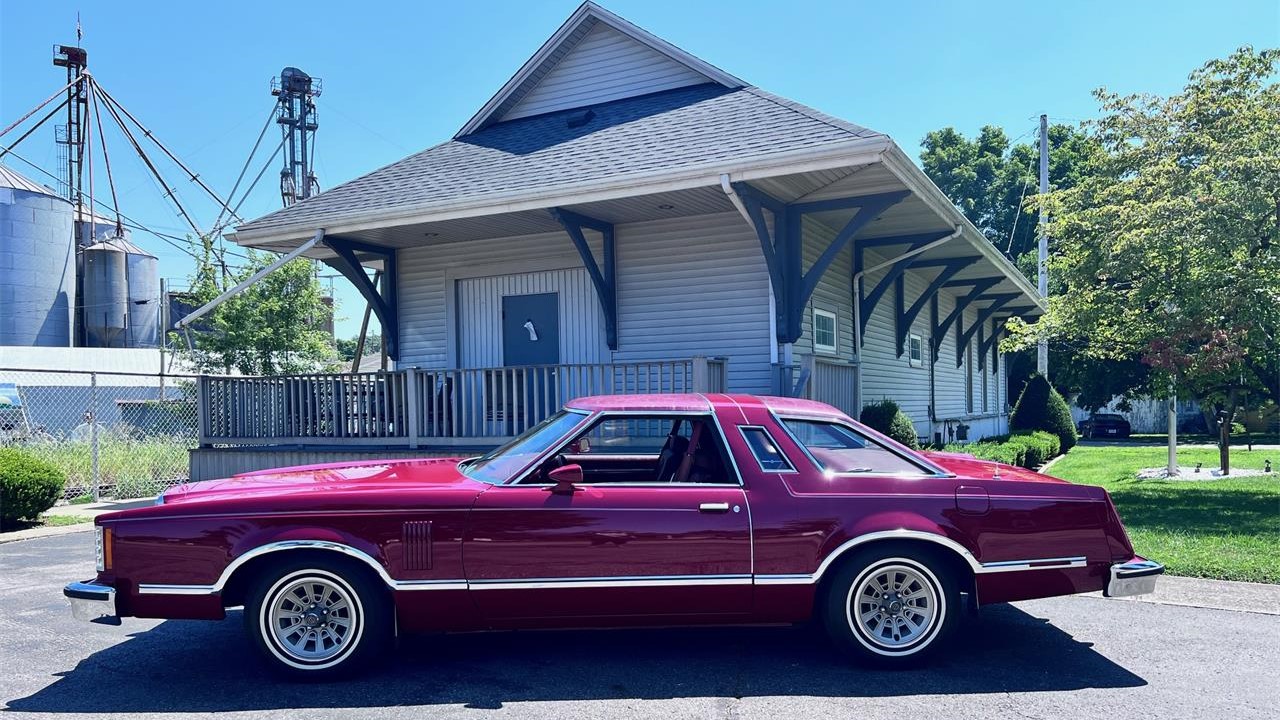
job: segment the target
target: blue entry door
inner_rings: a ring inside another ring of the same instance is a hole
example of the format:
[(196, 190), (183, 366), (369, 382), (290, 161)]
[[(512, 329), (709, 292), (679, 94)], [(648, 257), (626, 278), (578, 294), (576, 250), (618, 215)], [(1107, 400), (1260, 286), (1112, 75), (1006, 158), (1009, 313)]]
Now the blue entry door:
[(559, 346), (559, 310), (558, 293), (546, 293), (502, 296), (502, 309), (503, 364), (507, 366), (552, 365), (560, 363)]

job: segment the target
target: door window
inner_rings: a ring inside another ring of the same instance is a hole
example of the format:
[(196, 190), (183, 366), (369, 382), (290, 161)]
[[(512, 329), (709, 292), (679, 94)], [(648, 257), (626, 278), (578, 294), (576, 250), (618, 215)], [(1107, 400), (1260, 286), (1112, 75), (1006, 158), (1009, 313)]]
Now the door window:
[(693, 483), (738, 485), (738, 481), (721, 440), (718, 428), (710, 415), (605, 415), (568, 442), (525, 482), (544, 483), (550, 470), (569, 464), (582, 466), (584, 484), (624, 483), (629, 484), (675, 484)]

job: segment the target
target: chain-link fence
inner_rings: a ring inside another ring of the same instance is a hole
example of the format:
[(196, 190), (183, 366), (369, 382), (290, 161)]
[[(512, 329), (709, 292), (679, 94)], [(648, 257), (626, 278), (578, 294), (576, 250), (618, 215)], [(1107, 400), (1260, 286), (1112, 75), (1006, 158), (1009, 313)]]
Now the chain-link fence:
[(189, 479), (189, 451), (198, 444), (196, 377), (137, 373), (0, 369), (0, 447), (16, 447), (58, 467), (67, 477), (63, 496), (69, 500), (148, 497)]

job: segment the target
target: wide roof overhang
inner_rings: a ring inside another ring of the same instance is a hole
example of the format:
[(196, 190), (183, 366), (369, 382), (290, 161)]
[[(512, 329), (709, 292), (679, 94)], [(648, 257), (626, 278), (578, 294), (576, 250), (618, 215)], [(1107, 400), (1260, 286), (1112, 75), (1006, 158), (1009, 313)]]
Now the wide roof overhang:
[[(560, 208), (613, 225), (736, 211), (720, 180), (726, 174), (733, 183), (747, 183), (783, 203), (810, 202), (907, 190), (911, 194), (885, 211), (854, 237), (868, 248), (866, 267), (891, 258), (910, 247), (886, 242), (886, 238), (909, 238), (945, 232), (955, 237), (915, 256), (919, 262), (910, 270), (934, 275), (947, 259), (979, 258), (952, 276), (950, 288), (978, 278), (999, 278), (984, 295), (1018, 295), (1008, 306), (1023, 308), (1019, 315), (1039, 315), (1045, 307), (1033, 284), (973, 226), (912, 161), (888, 137), (876, 136), (800, 152), (782, 153), (640, 176), (632, 175), (588, 183), (555, 185), (513, 193), (466, 197), (390, 211), (365, 211), (329, 221), (324, 228), (299, 224), (236, 233), (230, 237), (239, 245), (285, 253), (305, 243), (321, 228), (325, 235), (388, 248), (400, 249), (491, 238), (565, 232), (549, 209)], [(838, 231), (857, 210), (837, 209), (810, 216)], [(319, 244), (305, 254), (316, 259), (333, 259), (336, 253)], [(380, 260), (366, 256), (366, 267), (380, 267)]]

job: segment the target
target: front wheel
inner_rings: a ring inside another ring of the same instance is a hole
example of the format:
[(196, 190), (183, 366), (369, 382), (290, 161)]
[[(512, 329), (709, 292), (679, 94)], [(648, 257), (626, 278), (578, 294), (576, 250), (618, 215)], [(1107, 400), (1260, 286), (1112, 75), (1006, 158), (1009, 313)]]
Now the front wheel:
[(381, 654), (392, 637), (393, 613), (386, 589), (362, 568), (342, 559), (327, 560), (299, 559), (281, 561), (260, 575), (249, 592), (244, 613), (245, 626), (251, 639), (274, 669), (293, 678), (324, 679), (346, 676), (364, 668)]
[(823, 619), (828, 633), (839, 649), (856, 659), (887, 667), (902, 667), (916, 664), (942, 645), (958, 621), (960, 600), (958, 582), (948, 564), (928, 553), (912, 548), (895, 548), (878, 551), (873, 548), (861, 552), (842, 565), (826, 590)]

